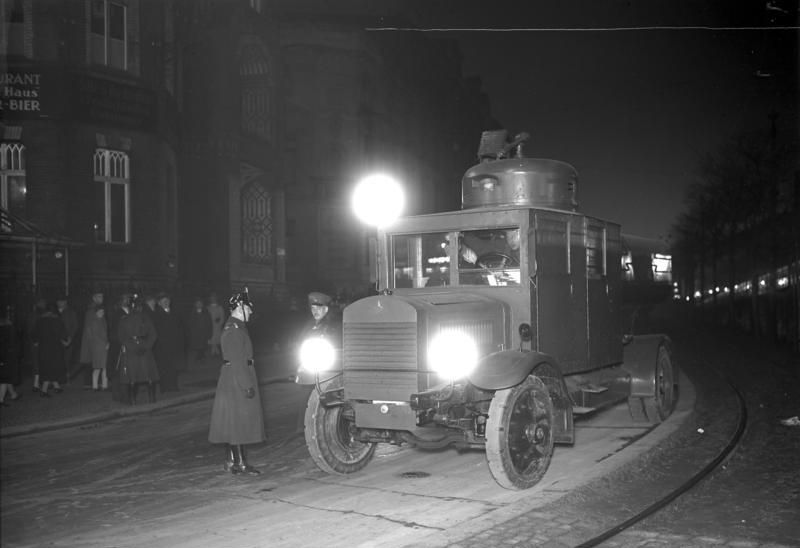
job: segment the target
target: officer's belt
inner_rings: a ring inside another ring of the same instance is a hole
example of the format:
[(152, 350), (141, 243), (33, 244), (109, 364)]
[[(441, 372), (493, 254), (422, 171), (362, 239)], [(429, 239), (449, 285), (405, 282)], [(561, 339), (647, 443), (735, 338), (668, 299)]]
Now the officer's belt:
[[(252, 359), (248, 359), (246, 364), (249, 366), (253, 366), (254, 364), (254, 360)], [(232, 363), (228, 360), (223, 360), (223, 365), (226, 366), (230, 366), (231, 364)]]

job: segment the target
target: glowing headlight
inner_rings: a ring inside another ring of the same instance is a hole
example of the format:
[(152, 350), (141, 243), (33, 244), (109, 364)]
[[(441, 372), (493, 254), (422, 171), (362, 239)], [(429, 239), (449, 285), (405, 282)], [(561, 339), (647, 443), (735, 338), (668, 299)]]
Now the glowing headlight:
[(470, 374), (476, 366), (478, 361), (478, 351), (474, 340), (464, 333), (453, 331), (443, 331), (433, 338), (428, 349), (428, 360), (431, 368), (442, 377), (449, 379), (455, 379), (464, 377)]
[(331, 369), (335, 362), (336, 352), (334, 347), (327, 339), (320, 337), (312, 337), (305, 340), (300, 347), (299, 354), (300, 368), (309, 372), (314, 373)]

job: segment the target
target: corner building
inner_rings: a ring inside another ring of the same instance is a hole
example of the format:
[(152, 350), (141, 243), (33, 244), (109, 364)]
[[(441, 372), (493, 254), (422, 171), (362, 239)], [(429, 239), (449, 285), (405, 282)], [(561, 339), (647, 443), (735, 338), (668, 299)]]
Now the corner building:
[(173, 1), (165, 0), (16, 0), (2, 2), (2, 42), (0, 46), (0, 107), (0, 143), (3, 225), (0, 236), (2, 296), (4, 303), (27, 307), (34, 296), (52, 297), (65, 291), (82, 307), (92, 287), (103, 287), (110, 298), (122, 291), (138, 287), (174, 287), (179, 266), (177, 189), (178, 183), (176, 106), (178, 89)]

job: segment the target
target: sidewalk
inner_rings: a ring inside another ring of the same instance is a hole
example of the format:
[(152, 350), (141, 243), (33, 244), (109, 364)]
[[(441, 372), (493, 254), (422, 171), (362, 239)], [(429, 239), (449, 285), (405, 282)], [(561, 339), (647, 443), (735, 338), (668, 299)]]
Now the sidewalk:
[[(179, 375), (179, 392), (158, 393), (154, 404), (148, 403), (146, 390), (141, 386), (138, 396), (139, 403), (134, 406), (112, 400), (111, 391), (96, 391), (83, 389), (83, 378), (77, 377), (62, 387), (64, 391), (49, 398), (43, 398), (32, 390), (32, 381), (29, 377), (16, 389), (21, 397), (13, 401), (7, 395), (6, 406), (0, 407), (0, 438), (4, 438), (97, 422), (132, 415), (151, 412), (155, 410), (213, 398), (221, 364), (221, 358), (209, 356)], [(287, 355), (280, 353), (256, 355), (257, 374), (261, 385), (285, 381), (294, 373), (292, 361)]]

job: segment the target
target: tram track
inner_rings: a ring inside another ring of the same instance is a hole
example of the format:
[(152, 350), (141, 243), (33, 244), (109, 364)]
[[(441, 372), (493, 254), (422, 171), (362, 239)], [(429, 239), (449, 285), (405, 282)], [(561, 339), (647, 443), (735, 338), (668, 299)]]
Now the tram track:
[[(580, 543), (574, 548), (590, 548), (600, 545), (639, 523), (675, 501), (713, 473), (721, 463), (723, 463), (739, 444), (747, 426), (747, 410), (745, 398), (736, 386), (726, 380), (727, 385), (735, 395), (738, 406), (738, 417), (735, 430), (728, 441), (714, 458), (699, 470), (693, 474), (681, 484), (633, 515), (621, 522), (605, 529), (591, 538)], [(716, 372), (721, 377), (723, 376)]]

